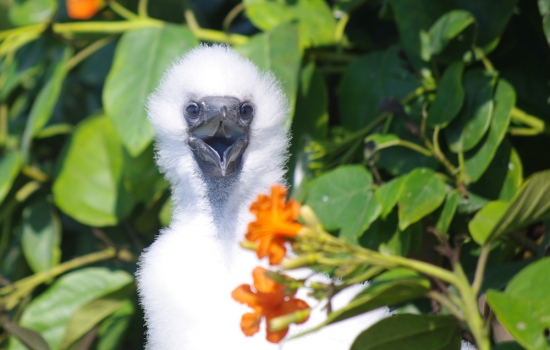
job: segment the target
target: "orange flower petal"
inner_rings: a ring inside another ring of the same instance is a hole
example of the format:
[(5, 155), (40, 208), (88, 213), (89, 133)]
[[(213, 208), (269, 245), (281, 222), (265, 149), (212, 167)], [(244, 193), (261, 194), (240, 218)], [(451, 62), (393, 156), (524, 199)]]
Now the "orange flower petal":
[(103, 6), (103, 0), (66, 0), (67, 13), (70, 18), (77, 19), (88, 19), (94, 16)]
[(247, 313), (242, 316), (242, 317), (240, 325), (243, 332), (246, 336), (251, 336), (258, 332), (259, 331), (259, 327), (261, 320), (261, 316), (263, 316), (259, 313)]
[(285, 337), (288, 332), (288, 327), (284, 329), (276, 332), (274, 332), (268, 329), (267, 330), (266, 338), (269, 342), (274, 343), (278, 343)]
[(239, 302), (247, 305), (253, 308), (258, 308), (258, 298), (256, 294), (252, 291), (250, 285), (242, 284), (236, 288), (232, 291), (231, 295), (233, 299)]

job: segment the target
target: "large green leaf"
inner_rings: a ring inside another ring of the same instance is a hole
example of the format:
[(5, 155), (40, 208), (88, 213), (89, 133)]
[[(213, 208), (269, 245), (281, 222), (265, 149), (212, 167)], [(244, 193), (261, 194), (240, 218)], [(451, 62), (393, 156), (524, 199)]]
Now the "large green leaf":
[(445, 126), (456, 117), (462, 107), (465, 93), (462, 84), (462, 76), (464, 68), (464, 64), (461, 62), (455, 62), (446, 69), (439, 84), (435, 99), (428, 112), (427, 123), (432, 126)]
[(438, 217), (435, 228), (448, 236), (448, 231), (455, 214), (458, 207), (459, 202), (462, 198), (460, 193), (456, 190), (455, 190), (448, 193), (443, 207)]
[(485, 244), (490, 236), (496, 224), (502, 217), (506, 211), (508, 203), (501, 201), (494, 201), (489, 203), (476, 213), (475, 217), (469, 222), (468, 227), (473, 239), (480, 245)]
[(430, 283), (426, 278), (411, 270), (400, 268), (386, 272), (372, 280), (368, 286), (355, 296), (351, 302), (342, 308), (331, 313), (327, 319), (328, 324), (335, 323), (372, 310), (385, 305), (390, 306), (402, 303), (422, 296), (430, 289)]
[(300, 48), (306, 48), (312, 46), (318, 46), (332, 44), (334, 41), (334, 34), (336, 26), (336, 22), (327, 3), (322, 0), (298, 0), (291, 3), (267, 1), (268, 0), (245, 0), (244, 2), (247, 16), (255, 26), (265, 31), (269, 31), (282, 24), (295, 20), (299, 21), (299, 26)]
[(311, 206), (327, 230), (341, 229), (341, 235), (351, 241), (356, 243), (356, 237), (362, 233), (376, 218), (380, 212), (380, 205), (376, 202), (372, 189), (372, 176), (364, 167), (353, 165), (337, 168), (320, 176), (310, 183), (307, 205)]
[(53, 15), (57, 7), (58, 2), (54, 0), (15, 0), (9, 9), (9, 18), (12, 24), (16, 26), (23, 26), (47, 22)]
[(70, 47), (66, 47), (63, 51), (60, 58), (51, 68), (50, 73), (45, 84), (41, 89), (32, 106), (21, 142), (21, 149), (25, 163), (28, 161), (30, 144), (34, 136), (47, 124), (51, 117), (55, 106), (58, 100), (61, 90), (63, 82), (68, 72), (67, 63), (72, 54)]
[(403, 0), (389, 0), (392, 8), (395, 20), (400, 36), (405, 48), (419, 55), (421, 51), (421, 46), (420, 35), (421, 31), (427, 32), (434, 22), (448, 11), (452, 10), (454, 6), (453, 1), (449, 0), (440, 0), (436, 1), (428, 0), (419, 0), (415, 1)]
[(497, 76), (482, 69), (475, 69), (466, 72), (463, 80), (466, 93), (466, 98), (463, 106), (457, 117), (445, 128), (448, 143), (452, 151), (457, 152), (461, 152), (469, 150), (475, 147), (488, 130), (493, 112), (493, 87)]
[(120, 344), (129, 325), (136, 308), (135, 304), (129, 299), (125, 299), (117, 310), (106, 319), (102, 323), (98, 331), (98, 338), (99, 338), (96, 349), (99, 350), (115, 350), (120, 349)]
[[(300, 51), (298, 45), (298, 26), (294, 23), (285, 23), (268, 32), (258, 34), (253, 37), (245, 44), (237, 48), (237, 52), (253, 61), (262, 71), (272, 71), (281, 83), (286, 96), (290, 100), (292, 112), (288, 116), (292, 116), (296, 101), (296, 96), (300, 63)], [(290, 118), (287, 123), (288, 128), (291, 124)]]
[(515, 104), (516, 96), (513, 87), (507, 82), (501, 79), (498, 82), (495, 90), (494, 99), (495, 106), (489, 130), (485, 138), (473, 149), (465, 153), (465, 181), (469, 183), (477, 181), (482, 175), (489, 165), (495, 154), (506, 133), (510, 119), (510, 113)]
[(5, 156), (4, 154), (0, 160), (0, 172), (2, 175), (0, 178), (0, 203), (1, 205), (5, 197), (10, 190), (14, 180), (19, 173), (21, 166), (21, 158), (18, 152), (13, 151), (9, 151)]
[(14, 336), (21, 341), (24, 345), (28, 346), (32, 350), (51, 350), (44, 338), (37, 332), (27, 328), (22, 327), (14, 323), (12, 323), (6, 320), (2, 324), (5, 331)]
[(380, 214), (381, 218), (386, 218), (396, 204), (400, 194), (401, 186), (405, 177), (397, 177), (388, 182), (385, 183), (376, 190), (376, 198), (381, 206), (381, 212)]
[(113, 292), (94, 300), (78, 309), (72, 316), (69, 322), (61, 344), (59, 348), (62, 350), (71, 349), (75, 343), (102, 321), (119, 309), (131, 294), (135, 293), (135, 288), (133, 284), (128, 285)]
[(160, 27), (149, 27), (127, 31), (118, 42), (113, 65), (105, 82), (105, 87), (103, 91), (103, 101), (107, 115), (111, 118), (116, 129), (124, 145), (133, 156), (140, 154), (154, 138), (153, 128), (148, 121), (145, 106), (148, 95), (154, 91), (158, 84), (162, 75), (172, 62), (197, 44), (197, 40), (187, 27), (167, 24)]
[(28, 264), (34, 272), (40, 272), (50, 269), (59, 263), (61, 256), (60, 244), (61, 238), (61, 225), (58, 217), (50, 203), (45, 200), (41, 200), (25, 208), (23, 212), (22, 232), (21, 241), (23, 252)]
[(550, 267), (550, 258), (545, 258), (529, 265), (518, 273), (509, 283), (504, 293), (491, 290), (487, 292), (487, 301), (502, 324), (521, 345), (530, 350), (546, 350), (550, 348), (547, 331), (550, 327), (550, 294), (548, 290), (549, 286), (545, 277)]
[(399, 56), (399, 47), (393, 46), (385, 51), (376, 51), (357, 59), (348, 65), (342, 77), (339, 93), (340, 99), (339, 103), (340, 111), (340, 116), (343, 126), (352, 131), (363, 127), (375, 119), (381, 113), (378, 109), (379, 103), (385, 98), (391, 98), (402, 99), (419, 86), (417, 79), (404, 65)]
[(314, 141), (325, 141), (328, 129), (328, 94), (327, 87), (322, 74), (315, 66), (314, 62), (309, 62), (302, 70), (300, 77), (300, 83), (296, 103), (296, 107), (292, 124), (292, 129), (293, 141), (289, 149), (291, 156), (289, 162), (289, 175), (291, 176), (292, 190), (292, 197), (299, 199), (304, 195), (307, 181), (313, 177), (314, 168), (320, 168), (321, 163), (316, 161), (309, 151), (315, 148)]
[(446, 195), (445, 186), (445, 182), (430, 169), (424, 168), (419, 168), (412, 171), (405, 179), (402, 185), (400, 195), (398, 201), (399, 229), (404, 230), (411, 224), (418, 221), (439, 207), (443, 202)]
[(382, 320), (363, 332), (357, 337), (352, 345), (351, 350), (409, 350), (413, 349), (432, 350), (456, 350), (460, 349), (461, 339), (460, 335), (461, 329), (456, 319), (452, 316), (418, 315), (403, 314), (387, 318)]
[(475, 23), (475, 19), (470, 12), (459, 10), (454, 10), (446, 13), (437, 20), (431, 27), (428, 33), (421, 33), (425, 39), (421, 44), (421, 55), (424, 60), (429, 61), (432, 56), (440, 53), (450, 41), (458, 35), (469, 26)]
[(53, 185), (54, 200), (58, 207), (68, 215), (83, 223), (94, 226), (104, 226), (116, 224), (127, 212), (129, 208), (129, 202), (128, 195), (123, 185), (123, 150), (117, 134), (112, 125), (110, 119), (105, 116), (95, 116), (87, 119), (80, 124), (74, 132), (65, 156), (62, 161), (60, 172)]
[(480, 46), (494, 47), (494, 45), (489, 45), (501, 35), (513, 14), (518, 0), (500, 0), (497, 7), (493, 0), (455, 0), (456, 4), (462, 9), (469, 11), (476, 18), (477, 28), (477, 44)]
[(503, 234), (526, 226), (535, 222), (544, 220), (550, 218), (550, 170), (536, 173), (528, 179), (515, 198), (509, 205), (506, 211), (494, 227), (489, 236), (489, 240), (494, 240)]
[[(31, 301), (22, 314), (20, 322), (21, 326), (32, 329), (38, 332), (45, 338), (52, 350), (59, 349), (70, 320), (74, 313), (83, 306), (101, 297), (134, 283), (133, 277), (129, 273), (122, 271), (111, 271), (105, 268), (96, 268), (92, 267), (71, 272), (61, 277), (47, 290)], [(17, 340), (11, 337), (8, 350), (23, 350), (26, 348)]]

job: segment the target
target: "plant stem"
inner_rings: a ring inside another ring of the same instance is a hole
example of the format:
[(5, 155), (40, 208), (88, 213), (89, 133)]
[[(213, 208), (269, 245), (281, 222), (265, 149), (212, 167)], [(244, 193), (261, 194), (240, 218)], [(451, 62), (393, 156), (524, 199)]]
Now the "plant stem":
[(138, 18), (138, 15), (137, 15), (115, 1), (108, 1), (109, 5), (114, 12), (118, 14), (122, 17), (128, 20), (134, 20)]
[(474, 280), (472, 284), (472, 289), (475, 295), (479, 293), (483, 280), (485, 269), (491, 246), (487, 243), (482, 246), (480, 254), (478, 260)]
[(430, 150), (423, 147), (415, 143), (409, 141), (403, 140), (394, 140), (382, 144), (382, 145), (376, 147), (374, 151), (378, 151), (382, 149), (387, 148), (394, 146), (400, 146), (408, 148), (429, 157), (433, 156), (433, 154)]
[(70, 70), (92, 54), (103, 47), (111, 41), (113, 37), (107, 37), (98, 40), (88, 46), (80, 51), (69, 60), (66, 65), (68, 71)]
[(461, 321), (465, 321), (464, 317), (462, 314), (460, 309), (448, 298), (442, 294), (438, 292), (434, 291), (431, 291), (427, 293), (427, 297), (428, 297), (438, 302), (443, 306), (449, 310), (457, 319)]
[(116, 34), (124, 32), (129, 30), (150, 27), (161, 27), (164, 23), (161, 21), (154, 19), (146, 18), (148, 19), (139, 19), (128, 21), (97, 22), (81, 22), (59, 23), (54, 23), (52, 27), (53, 31), (58, 34), (87, 33), (93, 33)]
[(10, 285), (4, 287), (0, 289), (0, 295), (5, 296), (0, 299), (0, 304), (5, 304), (8, 311), (17, 305), (20, 299), (33, 290), (39, 285), (52, 279), (68, 271), (94, 263), (118, 257), (126, 261), (130, 261), (134, 258), (131, 253), (125, 250), (118, 251), (114, 248), (110, 247), (107, 249), (76, 258), (56, 266), (47, 271), (40, 272), (20, 280)]
[(148, 4), (148, 0), (139, 0), (138, 7), (138, 15), (143, 18), (148, 18), (147, 8)]
[(235, 34), (228, 34), (219, 31), (207, 29), (202, 29), (199, 25), (192, 11), (190, 10), (185, 10), (184, 14), (187, 24), (197, 38), (206, 41), (219, 42), (223, 42), (235, 45), (241, 45), (245, 43), (249, 40), (246, 36)]
[(245, 8), (243, 3), (239, 3), (227, 14), (222, 23), (222, 28), (225, 33), (229, 33), (230, 27), (230, 25), (232, 22)]
[[(534, 116), (530, 115), (516, 107), (513, 107), (510, 113), (512, 122), (519, 123), (529, 126), (528, 130), (532, 130), (532, 134), (528, 135), (533, 135), (536, 131), (537, 134), (544, 133), (549, 133), (548, 129), (544, 121)], [(510, 130), (514, 130), (514, 128), (510, 128)], [(518, 130), (525, 130), (524, 128)]]
[(28, 177), (38, 181), (41, 182), (47, 182), (49, 179), (48, 175), (44, 173), (40, 170), (38, 168), (26, 165), (27, 166), (23, 166), (22, 171), (22, 173)]

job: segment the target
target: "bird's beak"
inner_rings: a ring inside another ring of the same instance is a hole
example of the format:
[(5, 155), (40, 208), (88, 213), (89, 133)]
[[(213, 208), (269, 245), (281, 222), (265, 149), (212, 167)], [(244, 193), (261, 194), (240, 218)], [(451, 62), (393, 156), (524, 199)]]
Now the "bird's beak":
[(243, 122), (239, 116), (240, 104), (238, 99), (230, 97), (209, 97), (199, 101), (200, 112), (194, 121), (187, 118), (189, 125), (189, 137), (188, 142), (195, 156), (196, 161), (204, 174), (211, 177), (224, 177), (232, 175), (240, 169), (242, 156), (248, 145), (249, 139), (249, 122)]

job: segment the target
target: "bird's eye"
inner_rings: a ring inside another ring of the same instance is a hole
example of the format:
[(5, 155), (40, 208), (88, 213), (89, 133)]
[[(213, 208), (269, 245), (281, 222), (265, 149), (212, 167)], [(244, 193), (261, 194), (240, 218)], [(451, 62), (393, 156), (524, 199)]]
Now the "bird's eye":
[(240, 114), (242, 119), (244, 120), (248, 120), (252, 117), (254, 110), (252, 106), (248, 103), (243, 103), (240, 108)]
[(195, 103), (191, 103), (186, 107), (186, 111), (187, 115), (191, 118), (197, 118), (200, 112), (200, 106)]

